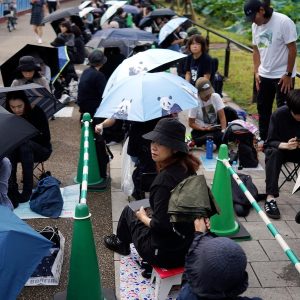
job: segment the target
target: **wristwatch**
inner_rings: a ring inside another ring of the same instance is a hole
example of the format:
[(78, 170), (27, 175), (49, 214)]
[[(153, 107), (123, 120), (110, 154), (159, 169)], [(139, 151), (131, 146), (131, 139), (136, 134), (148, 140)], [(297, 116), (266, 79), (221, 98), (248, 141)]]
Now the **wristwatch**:
[(292, 75), (292, 72), (287, 72), (289, 71), (285, 72), (285, 75), (289, 77), (293, 76)]

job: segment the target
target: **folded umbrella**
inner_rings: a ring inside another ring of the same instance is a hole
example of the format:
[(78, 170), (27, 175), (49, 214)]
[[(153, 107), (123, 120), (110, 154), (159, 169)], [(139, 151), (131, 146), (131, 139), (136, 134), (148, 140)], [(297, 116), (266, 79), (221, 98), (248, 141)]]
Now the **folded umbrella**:
[(31, 83), (33, 84), (29, 84), (11, 87), (4, 87), (0, 88), (0, 105), (5, 106), (6, 97), (6, 93), (9, 92), (23, 90), (28, 98), (31, 105), (33, 107), (37, 105), (44, 111), (48, 119), (54, 115), (59, 110), (65, 106), (60, 102), (44, 87), (37, 84)]
[(0, 66), (1, 73), (4, 85), (5, 86), (10, 86), (12, 82), (16, 77), (16, 66), (18, 66), (19, 60), (22, 56), (27, 56), (29, 55), (34, 57), (39, 64), (41, 59), (46, 65), (50, 67), (51, 73), (51, 77), (54, 78), (58, 75), (61, 70), (59, 66), (59, 56), (58, 51), (56, 48), (27, 44), (7, 60)]
[(0, 206), (0, 270), (0, 299), (15, 300), (23, 287), (42, 259), (45, 256), (49, 253), (52, 243), (47, 239), (33, 229), (23, 221), (16, 216), (8, 207)]
[(27, 121), (21, 117), (14, 114), (8, 112), (4, 107), (0, 106), (0, 133), (1, 137), (0, 142), (0, 160), (16, 148), (27, 140), (33, 137), (39, 133), (37, 129)]
[(157, 73), (142, 73), (126, 78), (115, 85), (103, 99), (100, 106), (96, 112), (95, 117), (100, 117), (111, 118), (143, 122), (182, 111), (198, 106), (197, 89), (181, 77), (170, 73), (162, 72)]
[(110, 77), (106, 85), (105, 89), (103, 93), (103, 97), (108, 93), (113, 86), (121, 80), (126, 78), (130, 76), (136, 75), (142, 72), (153, 72), (158, 71), (163, 71), (169, 68), (170, 65), (179, 60), (187, 56), (187, 55), (181, 53), (166, 49), (148, 49), (148, 50), (140, 52), (124, 60), (115, 70)]
[(169, 202), (168, 209), (168, 213), (172, 222), (176, 222), (191, 221), (197, 217), (210, 217), (215, 214), (219, 213), (219, 209), (213, 196), (210, 190), (207, 185), (204, 175), (197, 175), (195, 176), (191, 176), (181, 182), (172, 190), (171, 195)]

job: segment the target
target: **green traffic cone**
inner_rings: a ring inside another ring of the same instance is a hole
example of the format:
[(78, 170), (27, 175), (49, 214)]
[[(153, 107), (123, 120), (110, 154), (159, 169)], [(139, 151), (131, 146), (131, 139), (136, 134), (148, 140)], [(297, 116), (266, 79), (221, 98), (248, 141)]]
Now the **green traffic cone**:
[[(231, 180), (229, 172), (221, 161), (217, 161), (216, 169), (215, 171), (212, 188), (212, 192), (220, 208), (220, 215), (215, 215), (210, 219), (211, 227), (211, 231), (220, 236), (230, 236), (236, 234), (239, 230), (239, 224), (235, 220), (233, 205), (232, 195)], [(224, 159), (228, 159), (228, 148), (226, 144), (221, 144), (219, 151), (218, 158), (222, 160)]]
[(89, 211), (87, 205), (83, 203), (78, 203), (75, 209), (75, 213), (73, 229), (73, 235), (71, 253), (69, 277), (67, 292), (67, 300), (103, 300), (104, 296), (102, 290), (101, 279), (93, 234)]
[[(83, 116), (83, 122), (88, 121), (90, 125), (88, 131), (89, 129), (89, 135), (88, 139), (89, 145), (89, 150), (88, 155), (89, 153), (88, 170), (88, 186), (91, 185), (95, 185), (100, 183), (104, 181), (104, 180), (100, 175), (99, 167), (98, 162), (94, 137), (93, 131), (91, 127), (91, 118), (89, 113), (85, 113)], [(81, 132), (80, 156), (79, 158), (77, 172), (77, 176), (73, 179), (77, 183), (81, 183), (82, 181), (83, 164), (84, 150), (84, 135), (85, 127), (83, 126), (82, 125)]]

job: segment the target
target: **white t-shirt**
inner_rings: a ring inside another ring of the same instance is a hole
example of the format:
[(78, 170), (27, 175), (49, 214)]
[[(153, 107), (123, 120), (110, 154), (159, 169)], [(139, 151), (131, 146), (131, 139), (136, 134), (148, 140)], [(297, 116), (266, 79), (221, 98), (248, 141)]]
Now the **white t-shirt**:
[[(286, 45), (297, 40), (297, 35), (295, 23), (290, 18), (283, 14), (275, 12), (274, 11), (269, 21), (265, 24), (258, 26), (254, 23), (252, 25), (252, 43), (258, 47), (261, 63), (258, 70), (260, 76), (268, 78), (281, 78), (287, 70), (288, 54), (288, 49)], [(295, 77), (296, 73), (296, 65), (295, 63), (291, 77)]]
[(198, 107), (194, 108), (189, 111), (189, 118), (194, 118), (197, 125), (201, 126), (202, 127), (207, 127), (211, 125), (217, 124), (217, 112), (225, 107), (225, 106), (219, 94), (215, 93), (213, 93), (211, 97), (207, 102), (200, 100), (198, 102)]

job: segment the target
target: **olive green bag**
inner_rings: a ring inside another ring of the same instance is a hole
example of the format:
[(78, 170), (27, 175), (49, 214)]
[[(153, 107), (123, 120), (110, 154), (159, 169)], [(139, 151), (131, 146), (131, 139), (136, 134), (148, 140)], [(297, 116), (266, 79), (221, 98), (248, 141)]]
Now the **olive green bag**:
[(171, 196), (169, 201), (168, 212), (171, 222), (189, 222), (193, 221), (197, 217), (210, 217), (215, 214), (221, 212), (212, 194), (210, 189), (207, 185), (204, 175), (195, 175), (187, 178), (180, 182), (171, 192)]

